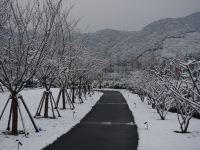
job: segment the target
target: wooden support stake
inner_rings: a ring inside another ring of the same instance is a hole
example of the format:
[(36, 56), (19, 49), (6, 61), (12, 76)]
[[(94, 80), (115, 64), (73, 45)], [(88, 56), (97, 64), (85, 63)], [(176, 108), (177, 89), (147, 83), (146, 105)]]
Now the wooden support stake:
[(24, 122), (21, 110), (19, 103), (19, 100), (18, 103), (18, 108), (20, 115), (20, 119), (21, 117), (22, 125), (24, 130), (25, 136), (26, 134), (25, 122)]
[(61, 90), (60, 88), (59, 92), (56, 103), (55, 109), (58, 108), (59, 103), (61, 94)]
[(10, 98), (9, 98), (6, 103), (3, 109), (1, 114), (0, 119), (0, 121), (2, 117), (9, 102)]
[(44, 92), (43, 95), (40, 101), (38, 108), (36, 112), (35, 117), (38, 116), (40, 116), (41, 111), (44, 101)]
[[(54, 105), (56, 105), (55, 101), (53, 97), (52, 92), (50, 95), (52, 98)], [(56, 110), (58, 114), (58, 117), (62, 117), (61, 116), (59, 112), (58, 107)]]
[(56, 118), (54, 113), (54, 109), (52, 99), (51, 95), (50, 98), (49, 96), (51, 106), (53, 118)]
[(8, 132), (10, 129), (10, 123), (12, 115), (12, 109), (13, 105), (11, 101), (11, 104), (9, 116), (7, 127)]
[(29, 117), (34, 127), (36, 132), (39, 132), (39, 130), (36, 125), (34, 121), (28, 108), (22, 96), (18, 97), (20, 98), (24, 106), (26, 111), (27, 111)]

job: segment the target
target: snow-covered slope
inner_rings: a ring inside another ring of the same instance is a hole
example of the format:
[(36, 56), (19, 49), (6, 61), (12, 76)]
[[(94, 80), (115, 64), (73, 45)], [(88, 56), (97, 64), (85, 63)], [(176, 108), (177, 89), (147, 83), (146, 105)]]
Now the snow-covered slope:
[(88, 47), (98, 51), (102, 51), (102, 54), (109, 54), (113, 56), (121, 56), (121, 59), (133, 58), (145, 51), (150, 51), (162, 50), (162, 54), (167, 54), (170, 56), (174, 56), (177, 52), (177, 51), (185, 53), (195, 52), (200, 51), (200, 12), (188, 16), (180, 18), (173, 18), (163, 19), (154, 22), (150, 24), (145, 27), (140, 31), (136, 32), (129, 32), (119, 31), (108, 29), (103, 30), (90, 34), (88, 40)]
[(94, 33), (89, 34), (87, 44), (90, 48), (95, 50), (96, 51), (101, 51), (105, 52), (106, 55), (113, 47), (125, 39), (135, 33), (133, 32), (120, 31), (109, 29), (104, 29), (99, 31), (98, 31)]

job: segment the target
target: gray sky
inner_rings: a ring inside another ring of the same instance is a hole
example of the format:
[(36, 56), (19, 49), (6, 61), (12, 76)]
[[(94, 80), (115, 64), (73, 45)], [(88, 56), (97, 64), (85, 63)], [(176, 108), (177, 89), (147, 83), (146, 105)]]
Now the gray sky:
[(71, 0), (67, 3), (75, 4), (72, 15), (76, 17), (82, 17), (81, 22), (80, 20), (79, 26), (83, 30), (92, 31), (101, 30), (99, 29), (109, 28), (121, 30), (129, 30), (133, 31), (142, 29), (146, 25), (154, 21), (162, 18), (175, 17), (181, 17), (195, 12), (200, 11), (200, 0)]
[[(79, 22), (79, 26), (82, 31), (91, 32), (106, 28), (110, 28), (114, 29), (136, 31), (141, 29), (148, 24), (152, 22), (162, 18), (175, 17), (180, 17), (188, 15), (195, 12), (200, 11), (200, 0), (63, 0), (64, 4), (62, 5), (67, 8), (69, 5), (76, 4), (72, 11), (71, 16), (78, 18), (81, 17), (81, 21)], [(22, 0), (25, 1), (27, 0)]]

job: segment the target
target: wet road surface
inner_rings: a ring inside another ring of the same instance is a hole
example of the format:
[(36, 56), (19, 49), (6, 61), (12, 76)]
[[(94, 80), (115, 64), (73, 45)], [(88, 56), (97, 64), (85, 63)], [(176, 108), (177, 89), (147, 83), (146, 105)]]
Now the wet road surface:
[(137, 127), (135, 123), (134, 124), (134, 119), (123, 96), (122, 96), (120, 92), (114, 91), (103, 91), (104, 95), (100, 99), (99, 101), (85, 117), (81, 120), (82, 121), (67, 133), (59, 138), (55, 142), (44, 149), (45, 150), (137, 150), (138, 142), (138, 136)]

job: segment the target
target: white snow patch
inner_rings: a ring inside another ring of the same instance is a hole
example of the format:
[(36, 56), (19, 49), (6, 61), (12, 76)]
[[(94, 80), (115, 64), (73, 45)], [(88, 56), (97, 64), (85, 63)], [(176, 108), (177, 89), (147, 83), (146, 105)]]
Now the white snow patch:
[[(138, 95), (133, 94), (125, 90), (120, 90), (123, 95), (125, 98), (134, 116), (135, 120), (136, 123), (138, 127), (139, 137), (139, 145), (138, 150), (199, 150), (200, 148), (200, 120), (193, 118), (192, 117), (189, 127), (189, 131), (192, 133), (183, 134), (173, 132), (176, 130), (180, 131), (179, 126), (177, 119), (177, 115), (174, 113), (169, 113), (167, 116), (166, 120), (159, 120), (159, 117), (155, 110), (145, 103), (142, 103)], [(149, 128), (147, 131), (146, 127), (145, 122), (148, 122)], [(133, 103), (136, 103), (136, 107), (135, 109), (135, 104)]]
[[(56, 140), (57, 138), (66, 133), (82, 119), (92, 108), (100, 98), (103, 94), (100, 92), (95, 92), (91, 97), (87, 95), (87, 100), (85, 100), (83, 104), (75, 104), (75, 114), (73, 118), (73, 111), (68, 109), (66, 110), (60, 110), (61, 118), (53, 119), (43, 119), (45, 118), (38, 119), (34, 119), (38, 127), (42, 130), (38, 133), (36, 133), (29, 119), (27, 114), (24, 109), (23, 110), (23, 115), (25, 122), (27, 130), (29, 134), (27, 138), (23, 135), (15, 136), (1, 134), (3, 130), (4, 132), (7, 126), (8, 115), (9, 113), (10, 106), (9, 104), (2, 119), (1, 121), (0, 119), (0, 150), (13, 150), (17, 149), (17, 145), (16, 138), (24, 144), (20, 147), (20, 150), (39, 150), (50, 144)], [(44, 89), (34, 89), (32, 90), (25, 90), (21, 92), (22, 95), (33, 117), (35, 114)], [(0, 114), (2, 110), (9, 96), (9, 95), (8, 91), (4, 93), (0, 93)], [(51, 90), (55, 99), (57, 98), (59, 90), (55, 88)], [(22, 129), (22, 125), (18, 124), (20, 129)], [(19, 119), (19, 124), (20, 122), (21, 123), (20, 117)], [(22, 105), (21, 108), (22, 108), (24, 107)], [(43, 110), (42, 113), (43, 115)]]

